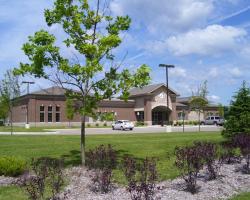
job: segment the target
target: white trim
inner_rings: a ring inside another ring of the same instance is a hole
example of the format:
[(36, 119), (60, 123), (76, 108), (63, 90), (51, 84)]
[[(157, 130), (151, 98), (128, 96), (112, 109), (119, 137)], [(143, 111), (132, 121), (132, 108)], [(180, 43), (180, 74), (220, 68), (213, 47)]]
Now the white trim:
[(134, 110), (135, 112), (140, 111), (144, 111), (144, 108), (134, 108)]

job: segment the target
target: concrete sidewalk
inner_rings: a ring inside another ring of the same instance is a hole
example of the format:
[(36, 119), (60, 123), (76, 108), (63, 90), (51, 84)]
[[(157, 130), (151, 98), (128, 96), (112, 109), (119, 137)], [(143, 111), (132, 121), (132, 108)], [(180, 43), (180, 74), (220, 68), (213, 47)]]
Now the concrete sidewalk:
[[(151, 133), (162, 133), (166, 132), (166, 127), (156, 126), (149, 126), (145, 127), (135, 127), (133, 131), (129, 131), (113, 130), (110, 128), (86, 128), (86, 135), (92, 135), (113, 134), (130, 134)], [(47, 129), (48, 132), (15, 132), (12, 134), (17, 135), (80, 135), (80, 129)], [(220, 131), (224, 128), (223, 127), (215, 126), (201, 126), (201, 131), (204, 132), (216, 132)], [(185, 132), (198, 132), (199, 129), (198, 126), (190, 126), (188, 125), (184, 127)], [(184, 131), (182, 126), (176, 127), (172, 126), (172, 132), (180, 132)], [(0, 135), (10, 135), (10, 132), (0, 132)]]

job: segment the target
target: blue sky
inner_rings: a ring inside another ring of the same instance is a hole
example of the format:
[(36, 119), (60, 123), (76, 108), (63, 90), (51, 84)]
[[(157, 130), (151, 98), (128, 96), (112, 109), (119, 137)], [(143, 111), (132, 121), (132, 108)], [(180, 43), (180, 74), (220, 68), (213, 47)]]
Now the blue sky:
[[(154, 0), (112, 0), (110, 3), (110, 9), (113, 15), (123, 15), (128, 14), (132, 19), (132, 25), (130, 30), (122, 35), (124, 42), (116, 51), (118, 61), (127, 53), (124, 65), (132, 70), (144, 63), (149, 65), (152, 69), (152, 83), (165, 82), (165, 75), (164, 70), (158, 67), (159, 63), (175, 64), (176, 68), (170, 70), (170, 85), (183, 96), (191, 95), (191, 92), (195, 90), (199, 84), (208, 79), (209, 99), (216, 102), (220, 102), (224, 104), (229, 104), (231, 97), (240, 86), (243, 80), (250, 81), (250, 39), (249, 35), (250, 31), (250, 0)], [(0, 0), (0, 79), (8, 68), (17, 67), (19, 62), (27, 60), (21, 50), (22, 44), (27, 41), (27, 37), (42, 28), (46, 29), (57, 36), (60, 39), (65, 36), (57, 25), (50, 28), (46, 26), (43, 15), (43, 9), (52, 7), (53, 1), (45, 0), (25, 0), (21, 1), (13, 0)], [(34, 90), (48, 86), (48, 82), (41, 80), (35, 80), (37, 85), (31, 87)], [(72, 56), (72, 49), (69, 50), (63, 49), (67, 56)]]

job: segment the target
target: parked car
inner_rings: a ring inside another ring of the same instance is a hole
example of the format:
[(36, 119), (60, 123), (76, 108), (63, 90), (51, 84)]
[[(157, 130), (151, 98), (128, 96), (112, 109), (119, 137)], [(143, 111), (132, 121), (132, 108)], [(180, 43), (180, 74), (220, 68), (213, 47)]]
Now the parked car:
[(116, 122), (112, 124), (112, 129), (115, 130), (124, 130), (128, 129), (129, 130), (133, 130), (134, 126), (134, 124), (128, 120), (120, 120), (116, 121)]
[(225, 120), (221, 117), (219, 116), (210, 116), (205, 119), (206, 120), (201, 121), (201, 124), (204, 125), (222, 125), (220, 126), (224, 125)]

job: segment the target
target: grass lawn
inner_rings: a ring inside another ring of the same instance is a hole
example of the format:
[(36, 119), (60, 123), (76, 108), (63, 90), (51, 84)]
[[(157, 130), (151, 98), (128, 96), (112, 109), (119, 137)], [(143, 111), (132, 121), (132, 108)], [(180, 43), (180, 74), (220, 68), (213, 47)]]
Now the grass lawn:
[[(190, 144), (195, 140), (200, 140), (221, 141), (222, 138), (219, 132), (213, 133), (214, 132), (207, 133), (204, 132), (200, 133), (176, 133), (138, 134), (133, 134), (125, 135), (127, 134), (115, 135), (99, 135), (87, 136), (86, 141), (87, 149), (92, 148), (100, 144), (112, 144), (115, 149), (119, 152), (119, 156), (121, 157), (125, 154), (129, 154), (134, 155), (138, 160), (146, 157), (155, 157), (159, 158), (158, 165), (160, 180), (172, 179), (178, 176), (178, 172), (173, 165), (175, 159), (173, 153), (175, 146)], [(5, 155), (10, 155), (19, 156), (25, 159), (29, 162), (31, 158), (44, 156), (64, 158), (67, 166), (78, 165), (80, 162), (80, 136), (52, 136), (0, 136), (0, 156)], [(9, 187), (5, 188), (0, 188), (0, 199), (4, 199), (8, 200), (7, 195), (11, 199), (22, 199), (23, 194), (17, 187)], [(115, 174), (115, 178), (118, 182), (122, 183), (124, 179), (120, 171), (117, 170)], [(17, 198), (11, 194), (15, 195), (19, 194)]]
[(250, 198), (250, 192), (248, 193), (243, 193), (236, 196), (231, 199), (232, 200), (249, 200)]

